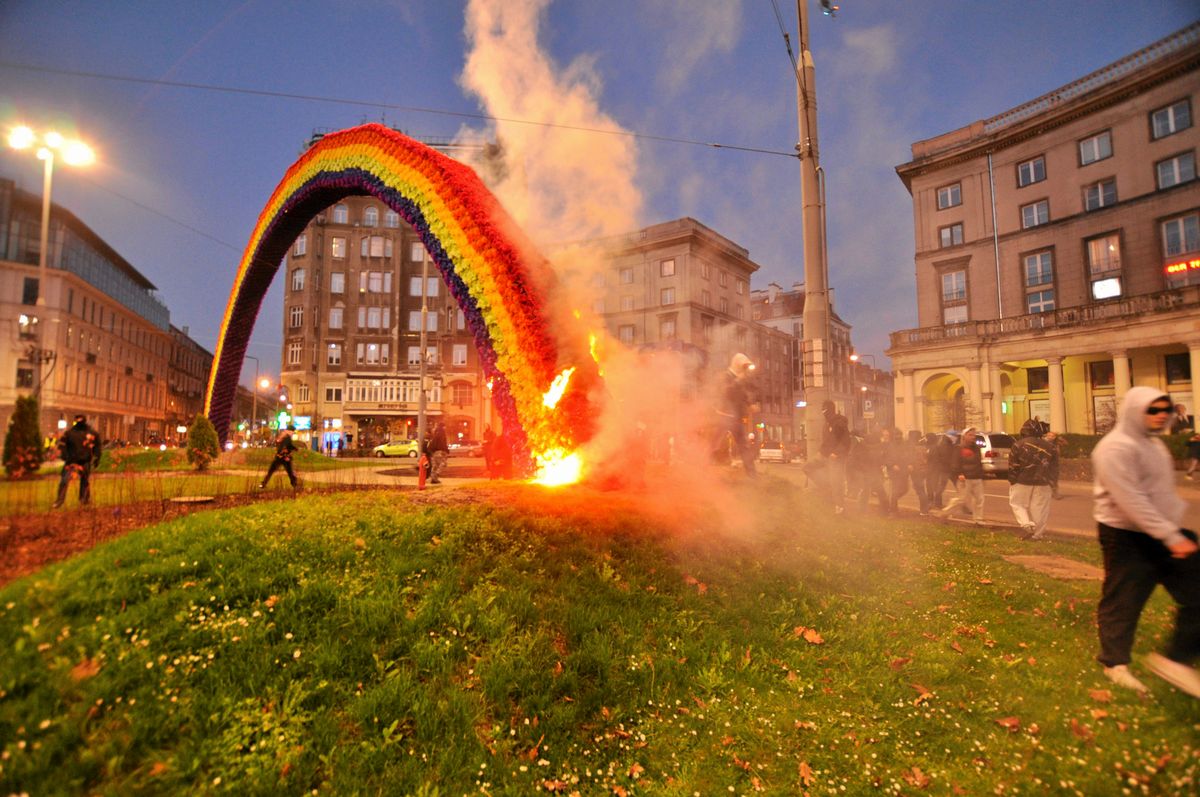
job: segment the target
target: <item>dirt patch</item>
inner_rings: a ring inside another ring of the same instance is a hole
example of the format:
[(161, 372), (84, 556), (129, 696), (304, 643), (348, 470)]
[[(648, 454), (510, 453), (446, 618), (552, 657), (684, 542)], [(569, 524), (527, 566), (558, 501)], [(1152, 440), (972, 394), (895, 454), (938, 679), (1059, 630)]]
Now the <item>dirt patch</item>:
[(1062, 580), (1092, 580), (1099, 581), (1103, 580), (1103, 570), (1096, 566), (1059, 556), (1037, 555), (1010, 555), (1002, 557), (1007, 561), (1037, 572)]

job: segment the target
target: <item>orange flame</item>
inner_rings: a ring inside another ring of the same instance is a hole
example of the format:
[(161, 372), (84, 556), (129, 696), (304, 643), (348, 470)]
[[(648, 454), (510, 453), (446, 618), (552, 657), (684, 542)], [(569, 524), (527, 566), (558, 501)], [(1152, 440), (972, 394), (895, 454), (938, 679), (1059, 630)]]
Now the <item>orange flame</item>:
[(561, 486), (578, 482), (582, 476), (583, 464), (579, 454), (574, 452), (569, 454), (561, 448), (557, 448), (535, 455), (537, 470), (531, 482), (548, 486)]
[[(600, 358), (598, 348), (598, 338), (594, 332), (589, 334), (589, 353), (593, 360), (599, 365), (600, 363)], [(598, 374), (602, 377), (604, 376), (604, 372), (603, 368), (598, 368)]]
[(565, 392), (571, 376), (575, 372), (575, 367), (571, 367), (556, 376), (551, 385), (544, 395), (543, 399), (543, 403), (546, 408), (551, 409), (555, 408)]

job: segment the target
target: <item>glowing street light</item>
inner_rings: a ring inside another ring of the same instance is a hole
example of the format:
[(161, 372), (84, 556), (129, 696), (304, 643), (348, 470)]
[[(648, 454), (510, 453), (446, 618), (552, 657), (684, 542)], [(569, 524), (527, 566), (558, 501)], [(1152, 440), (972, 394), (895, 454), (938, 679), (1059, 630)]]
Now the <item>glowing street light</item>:
[[(94, 153), (89, 146), (78, 140), (67, 140), (59, 133), (52, 131), (39, 134), (27, 126), (18, 126), (10, 130), (6, 143), (15, 150), (25, 150), (37, 146), (36, 157), (44, 162), (44, 171), (36, 306), (44, 309), (46, 304), (47, 264), (49, 241), (49, 222), (51, 203), (52, 177), (56, 154), (60, 154), (63, 161), (71, 166), (85, 166), (95, 161)], [(53, 358), (53, 354), (44, 349), (44, 332), (39, 324), (37, 355), (38, 380), (35, 395), (39, 395), (42, 387), (42, 362)]]

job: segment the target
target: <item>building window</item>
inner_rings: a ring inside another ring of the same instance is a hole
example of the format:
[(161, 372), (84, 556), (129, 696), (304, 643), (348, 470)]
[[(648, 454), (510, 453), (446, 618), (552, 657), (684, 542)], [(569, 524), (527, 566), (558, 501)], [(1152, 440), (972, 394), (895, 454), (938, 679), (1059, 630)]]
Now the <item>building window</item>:
[(1098, 300), (1111, 298), (1121, 295), (1120, 275), (1121, 269), (1120, 243), (1118, 234), (1115, 233), (1088, 240), (1086, 243), (1092, 298)]
[(670, 277), (675, 275), (675, 259), (665, 259), (660, 262), (660, 277)]
[(1049, 209), (1048, 200), (1044, 199), (1021, 207), (1022, 228), (1026, 229), (1044, 224), (1049, 221)]
[(619, 279), (621, 284), (632, 284), (634, 281), (634, 270), (631, 268), (622, 268), (619, 272)]
[(620, 311), (626, 312), (634, 310), (634, 296), (624, 295), (620, 297)]
[(702, 278), (707, 280), (710, 279), (711, 274), (710, 273), (711, 271), (709, 263), (705, 261), (700, 261), (700, 274)]
[(1114, 387), (1115, 383), (1113, 362), (1110, 360), (1088, 362), (1088, 368), (1090, 385), (1093, 389), (1100, 388), (1109, 388)]
[(1165, 354), (1164, 359), (1165, 372), (1168, 384), (1190, 383), (1192, 381), (1190, 365), (1190, 357), (1188, 353)]
[(289, 311), (289, 326), (292, 328), (297, 328), (303, 325), (303, 306), (292, 306)]
[(1167, 273), (1167, 284), (1171, 289), (1191, 284), (1200, 284), (1200, 270), (1191, 266), (1200, 247), (1200, 215), (1193, 213), (1188, 215), (1166, 220), (1162, 225), (1163, 250), (1166, 257), (1172, 260), (1178, 260), (1182, 257), (1183, 262), (1169, 263)]
[(728, 299), (722, 296), (719, 300), (719, 311), (724, 314), (729, 314), (729, 306)]
[(1046, 180), (1045, 162), (1043, 155), (1038, 157), (1022, 162), (1017, 165), (1017, 183), (1018, 187), (1022, 187)]
[(461, 407), (469, 405), (472, 400), (472, 387), (469, 383), (461, 382), (455, 382), (451, 387), (451, 402), (456, 406)]
[(293, 251), (293, 256), (304, 256), (307, 251), (307, 237), (305, 233), (301, 233), (297, 238), (294, 244)]
[(334, 259), (344, 259), (346, 256), (346, 238), (342, 237), (332, 237), (331, 242), (331, 254)]
[(721, 287), (727, 286), (728, 275), (724, 270), (720, 270), (718, 274), (718, 282)]
[(660, 340), (671, 340), (676, 338), (676, 318), (672, 316), (660, 318), (659, 327), (659, 336)]
[(334, 224), (349, 224), (349, 216), (348, 207), (344, 204), (339, 204), (334, 207), (332, 216)]
[(455, 314), (455, 328), (459, 331), (463, 331), (465, 328), (465, 314), (460, 308), (456, 308), (454, 312)]
[(1079, 153), (1080, 165), (1085, 166), (1112, 156), (1111, 134), (1110, 130), (1079, 141)]
[(1151, 112), (1152, 139), (1156, 140), (1173, 134), (1192, 126), (1189, 100), (1185, 99), (1164, 108)]
[(331, 275), (330, 292), (333, 294), (343, 294), (345, 287), (345, 272), (332, 272)]
[[(438, 293), (439, 278), (433, 277), (429, 277), (426, 281), (425, 289), (426, 291), (425, 295), (429, 297), (436, 297)], [(411, 277), (409, 295), (415, 297), (421, 296), (422, 277)]]
[(1158, 188), (1163, 189), (1194, 180), (1196, 175), (1194, 153), (1187, 152), (1156, 163), (1156, 175)]
[[(23, 278), (22, 293), (22, 305), (36, 306), (39, 290), (39, 282), (38, 278), (30, 277)], [(86, 307), (86, 296), (84, 302)]]
[(703, 315), (701, 318), (701, 332), (703, 341), (707, 342), (711, 342), (715, 325), (715, 319), (711, 316)]
[(660, 290), (660, 304), (665, 306), (668, 305), (673, 305), (675, 302), (675, 292), (674, 288), (664, 288)]
[(632, 325), (622, 325), (618, 327), (618, 338), (621, 343), (627, 345), (633, 345), (635, 338), (635, 327)]
[[(421, 310), (414, 310), (409, 312), (408, 330), (420, 332), (420, 322)], [(431, 332), (437, 332), (437, 325), (438, 313), (430, 311), (427, 315), (426, 331)]]
[(701, 290), (701, 302), (702, 306), (707, 307), (711, 307), (712, 305), (711, 293), (707, 289)]
[(1054, 300), (1054, 290), (1050, 287), (1049, 289), (1029, 291), (1026, 295), (1027, 301), (1027, 313), (1032, 314), (1052, 311), (1055, 309)]
[(33, 339), (37, 336), (37, 332), (39, 320), (34, 316), (22, 313), (18, 317), (18, 338), (24, 340)]
[(340, 365), (342, 356), (342, 345), (339, 343), (329, 343), (327, 350), (327, 365)]
[(293, 292), (301, 291), (304, 289), (305, 281), (305, 270), (301, 268), (292, 270), (291, 281), (291, 287)]
[(465, 366), (467, 363), (467, 348), (466, 344), (453, 344), (452, 351), (452, 365), (459, 366)]
[(297, 401), (305, 403), (311, 401), (311, 394), (309, 385), (305, 384), (301, 384), (298, 388), (297, 393)]
[(374, 227), (378, 226), (379, 216), (377, 207), (369, 206), (364, 210), (363, 219), (363, 225), (366, 227)]
[(1087, 212), (1115, 204), (1117, 200), (1117, 194), (1115, 178), (1110, 178), (1085, 187), (1084, 192), (1084, 207)]
[(398, 228), (400, 219), (399, 214), (390, 209), (385, 211), (384, 218), (384, 226), (388, 228)]
[(963, 227), (962, 222), (948, 226), (939, 229), (939, 241), (941, 249), (942, 248), (963, 244)]
[(420, 241), (411, 242), (410, 251), (410, 260), (415, 263), (424, 262), (426, 251), (424, 246)]
[(325, 391), (325, 401), (332, 403), (342, 403), (342, 386), (326, 386)]
[(960, 270), (958, 271), (946, 272), (941, 275), (942, 288), (943, 324), (947, 325), (967, 322), (967, 316), (966, 271)]
[(1047, 251), (1024, 256), (1024, 268), (1025, 284), (1027, 288), (1051, 284), (1053, 280), (1053, 260), (1051, 252)]
[(378, 307), (371, 307), (367, 309), (367, 328), (374, 329), (379, 329), (381, 326), (382, 312), (382, 308)]
[(1027, 374), (1027, 388), (1029, 392), (1045, 392), (1049, 390), (1049, 375), (1048, 366), (1026, 368)]
[(18, 365), (16, 373), (16, 388), (33, 388), (34, 384), (34, 371), (32, 367)]
[(951, 185), (945, 186), (937, 189), (937, 208), (941, 210), (957, 206), (962, 204), (961, 193), (961, 183), (956, 183)]
[(736, 289), (736, 293), (739, 295), (744, 295), (745, 293), (746, 283), (742, 280), (737, 280), (735, 285)]
[(292, 342), (288, 344), (287, 361), (289, 365), (299, 365), (301, 361), (302, 351), (302, 342)]
[(342, 329), (343, 325), (343, 308), (339, 307), (330, 308), (329, 317), (329, 327), (332, 329)]

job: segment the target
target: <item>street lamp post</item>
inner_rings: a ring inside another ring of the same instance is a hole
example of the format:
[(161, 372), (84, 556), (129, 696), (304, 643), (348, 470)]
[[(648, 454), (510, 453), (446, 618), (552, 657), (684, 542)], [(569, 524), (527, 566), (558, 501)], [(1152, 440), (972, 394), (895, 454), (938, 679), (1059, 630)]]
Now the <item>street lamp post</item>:
[(39, 134), (27, 126), (19, 126), (10, 130), (7, 142), (12, 149), (25, 150), (37, 145), (36, 156), (43, 161), (43, 187), (36, 305), (40, 316), (37, 320), (37, 345), (29, 352), (37, 368), (37, 378), (34, 396), (40, 396), (43, 385), (43, 364), (54, 360), (55, 352), (47, 349), (45, 343), (45, 325), (51, 196), (53, 172), (57, 153), (61, 153), (62, 160), (69, 165), (83, 166), (94, 162), (94, 153), (86, 144), (77, 140), (67, 140), (59, 133), (52, 131)]

